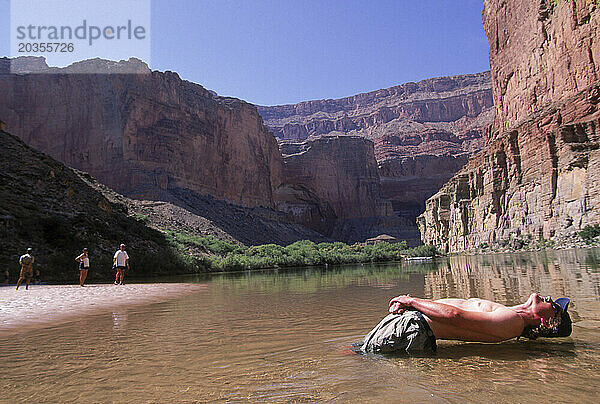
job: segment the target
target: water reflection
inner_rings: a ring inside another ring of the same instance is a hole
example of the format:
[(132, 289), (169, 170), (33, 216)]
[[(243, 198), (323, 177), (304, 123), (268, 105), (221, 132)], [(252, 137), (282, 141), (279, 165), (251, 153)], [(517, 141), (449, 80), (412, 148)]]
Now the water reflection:
[[(587, 250), (470, 257), (452, 257), (428, 263), (369, 265), (244, 273), (187, 279), (206, 284), (202, 291), (159, 303), (119, 309), (41, 330), (0, 339), (1, 401), (92, 402), (320, 401), (363, 402), (532, 402), (551, 399), (558, 402), (586, 402), (598, 397), (596, 384), (600, 374), (600, 338), (599, 269), (598, 251)], [(388, 298), (405, 293), (432, 298), (457, 297), (482, 297), (506, 303), (520, 302), (533, 291), (573, 297), (574, 331), (570, 338), (558, 340), (510, 341), (499, 344), (467, 343), (440, 341), (436, 357), (372, 357), (345, 354), (347, 345), (360, 339), (386, 314)]]
[(455, 256), (440, 262), (437, 270), (425, 275), (425, 296), (434, 299), (449, 297), (459, 297), (463, 298), (478, 297), (509, 304), (515, 304), (525, 301), (532, 292), (537, 292), (555, 297), (566, 296), (571, 297), (573, 301), (569, 310), (575, 314), (574, 320), (577, 320), (577, 312), (583, 309), (588, 312), (599, 313), (600, 276), (597, 250), (565, 250), (538, 253), (501, 254), (478, 256)]

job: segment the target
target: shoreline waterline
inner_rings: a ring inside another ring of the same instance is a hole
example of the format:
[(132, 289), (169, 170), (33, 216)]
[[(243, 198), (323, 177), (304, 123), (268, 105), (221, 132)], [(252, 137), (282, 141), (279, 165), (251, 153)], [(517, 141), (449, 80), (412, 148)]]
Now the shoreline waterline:
[(104, 284), (91, 284), (84, 287), (77, 285), (30, 285), (28, 291), (23, 284), (17, 291), (12, 285), (0, 288), (0, 337), (25, 332), (33, 329), (46, 328), (73, 321), (82, 317), (109, 312), (115, 309), (157, 303), (204, 290), (208, 287), (202, 284), (176, 283), (154, 283), (148, 284), (133, 283), (124, 285)]

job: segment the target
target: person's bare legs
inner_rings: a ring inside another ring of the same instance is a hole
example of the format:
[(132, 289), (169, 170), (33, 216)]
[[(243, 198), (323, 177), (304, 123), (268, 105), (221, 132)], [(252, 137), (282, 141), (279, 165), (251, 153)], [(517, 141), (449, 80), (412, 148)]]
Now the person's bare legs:
[(84, 283), (87, 276), (88, 270), (80, 270), (80, 286), (84, 287)]
[(115, 284), (118, 284), (119, 282), (120, 269), (117, 268), (116, 276), (115, 280)]
[(23, 277), (19, 277), (19, 278), (16, 285), (16, 289), (17, 291), (22, 282), (24, 278)]
[(119, 284), (122, 284), (123, 283), (124, 273), (124, 269), (119, 269), (119, 273), (120, 279)]
[(27, 278), (26, 281), (26, 290), (28, 290), (28, 287), (30, 283), (31, 279), (32, 278)]

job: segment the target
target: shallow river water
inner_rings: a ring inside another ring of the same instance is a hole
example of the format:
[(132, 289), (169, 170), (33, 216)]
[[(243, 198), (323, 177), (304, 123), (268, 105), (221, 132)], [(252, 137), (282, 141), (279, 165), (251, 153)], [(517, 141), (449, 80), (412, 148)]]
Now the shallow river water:
[[(180, 278), (176, 280), (199, 284), (193, 291), (168, 300), (134, 306), (125, 303), (98, 308), (96, 312), (40, 328), (0, 334), (0, 402), (244, 402), (248, 401), (431, 402), (589, 402), (599, 397), (600, 365), (600, 250), (569, 250), (554, 252), (452, 257), (425, 264), (370, 265), (214, 276), (210, 278)], [(464, 343), (439, 341), (437, 355), (430, 357), (391, 357), (356, 355), (347, 349), (350, 344), (359, 340), (386, 314), (389, 298), (404, 293), (430, 298), (457, 297), (481, 297), (513, 305), (524, 301), (533, 290), (554, 297), (569, 296), (572, 300), (570, 310), (574, 323), (573, 336), (563, 339), (507, 342), (499, 344)], [(0, 304), (7, 305), (6, 295), (0, 288)], [(0, 315), (11, 317), (11, 310), (3, 310)]]

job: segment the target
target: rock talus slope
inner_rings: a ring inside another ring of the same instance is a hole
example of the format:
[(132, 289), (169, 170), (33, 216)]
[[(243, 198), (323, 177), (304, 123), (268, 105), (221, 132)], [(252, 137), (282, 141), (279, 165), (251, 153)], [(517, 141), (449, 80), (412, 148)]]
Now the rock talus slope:
[(277, 243), (285, 245), (300, 240), (330, 241), (321, 235), (297, 224), (287, 223), (269, 209), (234, 206), (207, 196), (200, 196), (187, 190), (192, 195), (181, 195), (184, 190), (174, 190), (182, 200), (194, 202), (188, 210), (167, 202), (132, 200), (114, 192), (86, 173), (75, 170), (28, 146), (18, 138), (0, 130), (0, 267), (9, 270), (12, 283), (18, 275), (18, 258), (29, 247), (33, 247), (36, 260), (36, 269), (40, 269), (45, 281), (75, 281), (78, 277), (74, 257), (80, 254), (82, 247), (88, 247), (94, 270), (90, 274), (91, 282), (113, 278), (112, 256), (120, 243), (125, 243), (131, 257), (132, 275), (139, 277), (155, 273), (188, 273), (200, 270), (182, 258), (182, 252), (177, 250), (161, 231), (168, 230), (205, 236), (210, 235), (223, 239), (247, 243)]
[(569, 2), (558, 0), (485, 0), (483, 13), (484, 25), (490, 45), (490, 59), (496, 117), (487, 134), (485, 147), (435, 195), (427, 201), (425, 213), (418, 220), (423, 240), (451, 252), (473, 249), (484, 243), (504, 242), (526, 238), (561, 239), (587, 225), (600, 222), (600, 155), (598, 66), (600, 62), (600, 45), (598, 38), (600, 11), (595, 0)]

